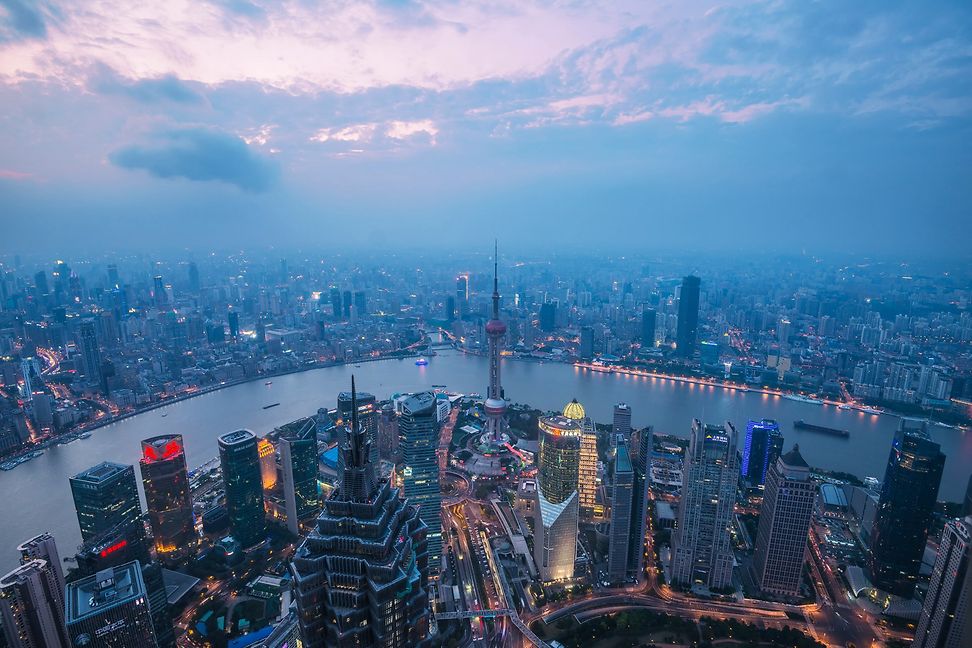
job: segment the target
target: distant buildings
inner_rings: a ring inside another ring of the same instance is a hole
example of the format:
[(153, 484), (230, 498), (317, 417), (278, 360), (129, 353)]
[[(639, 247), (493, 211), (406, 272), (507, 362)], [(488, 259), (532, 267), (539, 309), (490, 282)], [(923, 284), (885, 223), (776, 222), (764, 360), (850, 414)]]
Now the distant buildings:
[(613, 423), (610, 447), (615, 448), (620, 437), (630, 442), (631, 430), (631, 407), (627, 404), (622, 402), (615, 405), (613, 412)]
[(399, 426), (403, 456), (403, 491), (410, 504), (419, 506), (419, 514), (427, 529), (429, 568), (431, 573), (437, 574), (440, 567), (442, 545), (441, 498), (439, 482), (439, 469), (436, 452), (439, 441), (439, 427), (435, 394), (431, 392), (421, 392), (408, 397), (402, 404)]
[(369, 440), (353, 415), (349, 437), (340, 447), (344, 457), (339, 487), (326, 502), (315, 527), (297, 549), (290, 566), (304, 648), (323, 648), (333, 646), (379, 646), (391, 648), (424, 647), (429, 635), (428, 561), (426, 527), (415, 507), (406, 502), (387, 480), (379, 480), (370, 458)]
[(782, 452), (784, 438), (780, 432), (778, 423), (770, 419), (764, 419), (759, 421), (751, 420), (747, 423), (746, 435), (742, 452), (742, 460), (740, 466), (742, 476), (751, 486), (763, 486), (767, 470), (773, 465)]
[(608, 579), (614, 583), (622, 582), (630, 576), (629, 558), (629, 544), (633, 529), (632, 504), (636, 496), (635, 487), (634, 469), (629, 452), (627, 441), (621, 440), (618, 444), (614, 460), (613, 491), (608, 551)]
[(642, 311), (641, 328), (641, 344), (642, 348), (651, 348), (655, 346), (655, 336), (657, 321), (657, 313), (655, 309), (651, 308), (646, 308)]
[(103, 462), (76, 475), (69, 480), (82, 537), (86, 541), (116, 526), (137, 521), (140, 522), (141, 510), (133, 466), (107, 462)]
[(698, 323), (700, 292), (700, 278), (691, 275), (685, 277), (682, 282), (679, 299), (676, 339), (676, 351), (679, 356), (686, 358), (691, 358), (696, 349), (698, 333)]
[(559, 415), (550, 417), (542, 417), (539, 422), (540, 432), (538, 461), (537, 516), (535, 521), (534, 558), (542, 580), (546, 582), (573, 578), (576, 553), (578, 510), (578, 480), (581, 451), (581, 428), (576, 419)]
[(161, 435), (142, 441), (142, 455), (139, 465), (156, 553), (160, 560), (167, 562), (180, 562), (194, 554), (198, 538), (195, 530), (187, 467), (181, 435)]
[(733, 561), (729, 535), (738, 479), (737, 450), (737, 432), (730, 422), (723, 426), (704, 425), (697, 418), (693, 423), (689, 447), (685, 459), (684, 483), (678, 514), (678, 523), (673, 541), (672, 580), (678, 584), (706, 587), (711, 590), (726, 588), (731, 584)]
[(314, 516), (320, 509), (318, 487), (318, 463), (316, 433), (316, 421), (312, 418), (306, 418), (282, 427), (278, 436), (283, 490), (288, 530), (295, 535), (299, 534), (300, 522)]
[(972, 571), (972, 516), (961, 520), (952, 520), (945, 525), (928, 591), (925, 597), (912, 648), (963, 648), (972, 645)]
[(220, 459), (230, 531), (235, 540), (244, 548), (251, 546), (264, 539), (266, 528), (259, 456), (256, 436), (248, 430), (242, 429), (220, 436), (218, 442)]
[(101, 385), (101, 353), (96, 334), (94, 320), (87, 319), (81, 322), (79, 329), (79, 346), (81, 354), (83, 372), (86, 382), (95, 385)]
[(914, 419), (901, 419), (889, 456), (871, 540), (871, 579), (875, 586), (887, 593), (903, 597), (911, 597), (920, 567), (945, 461), (939, 445), (930, 439), (924, 422)]
[(111, 646), (115, 648), (154, 648), (158, 646), (147, 600), (147, 594), (138, 562), (133, 561), (98, 573), (68, 584), (65, 596), (66, 602), (66, 623), (72, 646)]
[(764, 497), (759, 518), (753, 562), (755, 581), (762, 592), (776, 596), (795, 597), (799, 594), (810, 526), (816, 495), (816, 485), (810, 478), (809, 466), (800, 453), (797, 445), (791, 451), (777, 458), (767, 473)]

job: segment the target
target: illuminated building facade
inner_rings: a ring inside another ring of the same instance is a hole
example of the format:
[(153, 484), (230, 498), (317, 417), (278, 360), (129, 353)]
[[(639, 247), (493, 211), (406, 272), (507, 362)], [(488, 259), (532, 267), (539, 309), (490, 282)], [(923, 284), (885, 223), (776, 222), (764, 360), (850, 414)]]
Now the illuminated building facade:
[(66, 592), (66, 626), (73, 646), (110, 646), (114, 648), (157, 648), (158, 644), (148, 606), (146, 590), (138, 562), (134, 561), (100, 571), (96, 574), (68, 584)]
[(195, 552), (198, 537), (195, 531), (187, 465), (181, 435), (160, 435), (142, 441), (142, 455), (139, 465), (156, 553), (160, 560), (171, 563), (183, 561)]
[(257, 443), (257, 447), (260, 465), (260, 471), (262, 487), (265, 491), (271, 491), (276, 485), (278, 480), (276, 462), (276, 450), (272, 442), (265, 438), (260, 438)]
[(570, 403), (565, 406), (563, 412), (565, 417), (576, 422), (580, 429), (580, 454), (578, 464), (578, 476), (577, 485), (580, 516), (585, 519), (589, 519), (603, 515), (603, 506), (599, 506), (596, 501), (598, 482), (597, 466), (598, 462), (596, 426), (591, 418), (587, 416), (583, 406), (574, 398)]
[(76, 475), (69, 479), (83, 541), (87, 541), (101, 533), (122, 524), (140, 521), (141, 510), (133, 466), (107, 462), (103, 462)]
[(402, 473), (404, 494), (410, 504), (419, 506), (419, 514), (427, 529), (427, 539), (430, 573), (439, 574), (442, 547), (441, 498), (437, 452), (440, 426), (438, 422), (436, 398), (434, 392), (423, 392), (409, 396), (402, 404), (399, 425), (403, 455)]
[(723, 426), (705, 425), (695, 418), (686, 458), (685, 479), (678, 511), (678, 521), (673, 542), (672, 573), (673, 582), (691, 586), (700, 585), (713, 590), (728, 587), (732, 581), (733, 555), (730, 545), (730, 527), (738, 481), (737, 432), (730, 422)]
[(264, 539), (266, 527), (263, 494), (257, 438), (251, 431), (243, 429), (220, 436), (218, 442), (227, 513), (228, 513), (230, 531), (235, 540), (244, 548), (251, 546)]
[(946, 457), (928, 434), (926, 422), (915, 419), (902, 419), (892, 444), (872, 533), (871, 552), (871, 580), (876, 587), (890, 594), (903, 597), (912, 596), (921, 564)]
[(539, 424), (540, 432), (538, 462), (537, 507), (538, 514), (535, 522), (534, 557), (541, 579), (546, 582), (571, 579), (574, 575), (579, 507), (578, 484), (582, 434), (580, 425), (576, 419), (561, 415), (540, 418)]
[[(427, 529), (418, 512), (388, 481), (379, 479), (370, 458), (369, 441), (353, 413), (349, 436), (341, 447), (344, 458), (339, 486), (325, 502), (315, 527), (297, 549), (290, 564), (301, 636), (305, 648), (344, 646), (395, 648), (425, 647), (428, 643), (429, 619)], [(352, 401), (355, 388), (352, 378)]]
[(500, 353), (507, 330), (506, 324), (500, 320), (499, 308), (500, 296), (498, 289), (498, 266), (497, 258), (498, 250), (494, 247), (494, 282), (492, 297), (492, 315), (485, 328), (488, 339), (488, 353), (489, 379), (487, 397), (484, 403), (484, 413), (486, 417), (485, 429), (490, 439), (494, 441), (500, 441), (508, 431), (508, 424), (506, 416), (508, 406), (501, 382), (501, 366)]
[(751, 486), (763, 486), (768, 468), (775, 464), (776, 460), (782, 452), (784, 440), (776, 421), (769, 419), (763, 419), (759, 421), (750, 420), (747, 425), (746, 435), (743, 445), (742, 460), (740, 465), (741, 475)]

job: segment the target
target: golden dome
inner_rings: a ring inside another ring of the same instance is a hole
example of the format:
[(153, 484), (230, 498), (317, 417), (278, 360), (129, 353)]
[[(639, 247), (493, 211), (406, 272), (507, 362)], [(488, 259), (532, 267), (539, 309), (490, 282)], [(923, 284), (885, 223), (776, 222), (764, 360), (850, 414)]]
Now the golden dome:
[(575, 398), (564, 407), (563, 414), (566, 417), (575, 420), (582, 420), (586, 416), (584, 408)]

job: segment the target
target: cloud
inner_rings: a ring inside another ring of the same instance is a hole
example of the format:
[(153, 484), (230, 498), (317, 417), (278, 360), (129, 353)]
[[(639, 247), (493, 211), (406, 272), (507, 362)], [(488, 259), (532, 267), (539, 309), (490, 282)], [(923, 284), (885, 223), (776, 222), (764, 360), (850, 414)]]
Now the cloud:
[(439, 130), (431, 120), (408, 121), (403, 121), (397, 120), (389, 122), (385, 131), (386, 136), (398, 140), (406, 140), (421, 135), (427, 136), (430, 142), (434, 144)]
[(9, 41), (14, 41), (26, 39), (44, 39), (47, 35), (47, 28), (43, 12), (38, 5), (28, 0), (0, 0), (0, 44)]
[(94, 90), (107, 94), (122, 94), (143, 103), (171, 102), (181, 104), (199, 105), (205, 103), (205, 97), (191, 84), (181, 80), (175, 74), (168, 74), (157, 77), (133, 80), (123, 78), (115, 72), (103, 65), (98, 65), (89, 82)]
[(221, 132), (199, 128), (182, 128), (158, 133), (150, 143), (129, 145), (111, 153), (109, 159), (115, 166), (131, 170), (140, 169), (160, 178), (183, 178), (199, 182), (214, 181), (228, 183), (250, 192), (263, 192), (271, 188), (278, 176), (278, 167), (272, 162), (253, 152), (241, 138)]
[(0, 168), (0, 179), (18, 181), (27, 180), (33, 178), (32, 174), (9, 169)]
[(379, 124), (371, 123), (365, 123), (335, 128), (323, 128), (318, 130), (310, 137), (310, 141), (319, 143), (332, 142), (370, 142)]
[[(361, 146), (370, 144), (374, 146), (369, 150), (376, 151), (398, 150), (398, 146), (403, 142), (426, 143), (435, 146), (439, 128), (432, 119), (418, 119), (416, 120), (391, 120), (384, 122), (371, 122), (319, 129), (312, 134), (308, 141), (315, 143), (335, 145), (340, 149), (339, 153), (362, 153), (368, 151)], [(346, 148), (341, 145), (353, 145), (353, 148)]]

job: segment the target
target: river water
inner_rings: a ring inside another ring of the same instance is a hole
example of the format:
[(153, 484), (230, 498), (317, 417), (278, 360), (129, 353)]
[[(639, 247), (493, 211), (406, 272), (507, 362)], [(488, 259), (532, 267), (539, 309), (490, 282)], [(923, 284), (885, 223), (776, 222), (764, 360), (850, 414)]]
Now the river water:
[[(141, 439), (164, 433), (182, 433), (189, 465), (194, 468), (217, 455), (217, 436), (244, 426), (261, 435), (282, 424), (314, 413), (321, 407), (334, 408), (338, 391), (349, 389), (352, 372), (360, 389), (385, 399), (392, 394), (443, 385), (458, 392), (486, 392), (487, 359), (448, 350), (431, 359), (427, 367), (416, 366), (413, 359), (399, 359), (333, 367), (276, 377), (268, 387), (263, 379), (237, 385), (157, 409), (98, 429), (88, 439), (48, 449), (43, 456), (0, 474), (0, 571), (17, 565), (16, 545), (42, 531), (54, 533), (62, 556), (71, 555), (81, 540), (67, 478), (103, 460), (134, 464), (139, 459)], [(559, 363), (540, 363), (506, 360), (503, 364), (503, 384), (510, 400), (545, 409), (558, 409), (575, 396), (597, 422), (610, 423), (615, 402), (631, 404), (633, 426), (653, 425), (658, 432), (687, 436), (693, 416), (712, 423), (732, 421), (741, 432), (749, 418), (773, 418), (780, 422), (787, 448), (798, 442), (805, 459), (814, 466), (881, 478), (898, 418), (872, 415), (749, 392), (739, 392), (660, 379), (594, 372)], [(930, 432), (948, 456), (939, 498), (960, 502), (972, 467), (972, 433), (936, 426)], [(850, 430), (849, 440), (795, 429), (791, 425), (797, 419)], [(278, 401), (281, 405), (265, 410), (261, 407)]]

